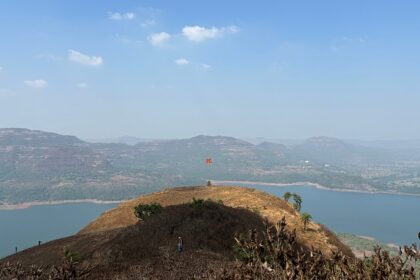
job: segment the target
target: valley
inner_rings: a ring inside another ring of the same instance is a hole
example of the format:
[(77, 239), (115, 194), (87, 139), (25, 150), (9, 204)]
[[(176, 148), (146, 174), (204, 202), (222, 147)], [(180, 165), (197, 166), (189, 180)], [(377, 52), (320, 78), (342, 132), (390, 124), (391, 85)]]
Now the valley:
[[(416, 148), (406, 149), (377, 148), (364, 146), (356, 146), (337, 139), (324, 137), (312, 138), (299, 144), (288, 146), (276, 143), (264, 142), (256, 145), (233, 137), (215, 136), (199, 136), (187, 139), (173, 140), (156, 140), (149, 142), (142, 142), (132, 145), (117, 143), (88, 143), (75, 137), (25, 129), (0, 129), (0, 204), (17, 204), (27, 202), (88, 199), (107, 200), (122, 200), (175, 185), (196, 185), (211, 180), (253, 181), (271, 183), (282, 183), (311, 182), (331, 189), (414, 194), (420, 194), (420, 154)], [(203, 160), (210, 157), (214, 162), (208, 167)]]

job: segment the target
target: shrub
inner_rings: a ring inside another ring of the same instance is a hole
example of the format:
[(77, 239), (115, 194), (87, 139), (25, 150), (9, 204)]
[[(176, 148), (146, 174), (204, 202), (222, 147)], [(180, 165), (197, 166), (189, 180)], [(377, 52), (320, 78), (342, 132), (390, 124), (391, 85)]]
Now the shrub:
[(305, 212), (306, 213), (302, 213), (301, 216), (301, 221), (303, 222), (304, 226), (304, 227), (305, 232), (307, 228), (307, 224), (312, 220), (312, 216), (309, 213)]
[(82, 255), (73, 249), (69, 247), (65, 246), (67, 247), (64, 247), (64, 259), (69, 262), (79, 262), (83, 261), (83, 259)]
[(205, 202), (205, 200), (203, 199), (199, 199), (193, 198), (192, 203), (191, 201), (188, 205), (194, 208), (202, 208), (204, 206)]
[(0, 263), (0, 279), (5, 280), (27, 279), (30, 280), (56, 280), (60, 279), (75, 280), (86, 280), (91, 279), (90, 274), (94, 267), (90, 266), (82, 265), (77, 262), (69, 260), (64, 260), (63, 263), (57, 266), (56, 265), (50, 266), (39, 266), (33, 265), (25, 267), (20, 263)]
[(210, 273), (208, 277), (214, 279), (266, 279), (287, 280), (314, 279), (334, 280), (338, 279), (359, 280), (403, 279), (410, 280), (416, 279), (412, 262), (420, 257), (414, 253), (418, 251), (414, 245), (411, 247), (405, 246), (398, 256), (391, 256), (377, 247), (372, 257), (367, 257), (363, 260), (345, 256), (339, 252), (333, 252), (332, 256), (325, 256), (320, 252), (303, 246), (299, 243), (295, 232), (286, 231), (286, 222), (284, 217), (276, 226), (266, 223), (266, 230), (261, 237), (254, 229), (246, 234), (236, 235), (234, 249), (238, 262), (224, 267), (217, 271)]
[(162, 212), (163, 208), (160, 204), (156, 203), (152, 203), (154, 204), (140, 204), (134, 208), (134, 213), (136, 216), (138, 218), (142, 220), (143, 220), (150, 216), (154, 214), (158, 214), (158, 213)]
[(300, 212), (302, 204), (302, 200), (301, 196), (295, 193), (293, 193), (293, 201), (294, 199), (293, 207), (299, 212)]
[(284, 193), (283, 197), (286, 202), (288, 202), (291, 197), (292, 197), (292, 193), (288, 192), (287, 192), (285, 193)]

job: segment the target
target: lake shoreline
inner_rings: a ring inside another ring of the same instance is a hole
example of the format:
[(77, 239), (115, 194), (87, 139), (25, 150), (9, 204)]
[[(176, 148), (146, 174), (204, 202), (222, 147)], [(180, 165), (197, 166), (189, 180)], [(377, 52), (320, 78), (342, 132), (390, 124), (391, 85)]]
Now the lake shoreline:
[(87, 199), (77, 199), (73, 200), (65, 200), (39, 201), (27, 202), (16, 204), (0, 204), (0, 211), (17, 210), (26, 209), (34, 206), (55, 205), (69, 204), (76, 203), (83, 203), (104, 204), (118, 204), (126, 201), (128, 200), (115, 200), (117, 201), (109, 200)]
[(261, 186), (284, 187), (303, 186), (307, 186), (322, 190), (332, 191), (339, 192), (349, 192), (353, 193), (374, 194), (399, 195), (406, 196), (411, 196), (420, 197), (420, 194), (416, 194), (399, 192), (375, 191), (370, 191), (350, 189), (338, 189), (326, 187), (317, 183), (309, 182), (282, 183), (273, 183), (253, 181), (240, 181), (232, 180), (234, 181), (224, 180), (212, 180), (210, 181), (216, 185), (233, 184), (261, 185)]
[[(397, 192), (375, 191), (369, 191), (349, 189), (337, 189), (326, 187), (317, 183), (309, 182), (281, 183), (274, 183), (254, 181), (226, 180), (211, 180), (212, 184), (217, 185), (239, 185), (243, 184), (252, 185), (259, 185), (263, 186), (280, 187), (307, 186), (322, 190), (338, 192), (363, 193), (361, 194), (377, 194), (394, 195), (409, 196), (420, 197), (420, 194), (416, 194)], [(0, 204), (0, 211), (9, 210), (13, 210), (26, 209), (34, 206), (51, 205), (57, 205), (75, 203), (83, 203), (106, 204), (119, 204), (128, 200), (109, 200), (87, 199), (76, 199), (74, 200), (63, 200), (39, 201), (27, 202), (15, 204)]]

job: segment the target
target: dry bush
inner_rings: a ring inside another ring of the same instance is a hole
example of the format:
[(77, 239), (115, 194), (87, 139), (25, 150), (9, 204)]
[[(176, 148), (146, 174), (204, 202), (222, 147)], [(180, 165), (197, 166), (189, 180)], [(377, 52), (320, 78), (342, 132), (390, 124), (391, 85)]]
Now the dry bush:
[(410, 247), (406, 246), (401, 251), (399, 256), (390, 256), (388, 252), (384, 252), (378, 247), (373, 255), (362, 260), (347, 257), (338, 252), (329, 257), (324, 256), (321, 252), (306, 248), (298, 243), (296, 233), (286, 231), (285, 217), (275, 226), (266, 223), (266, 230), (262, 237), (256, 232), (251, 230), (245, 235), (237, 235), (235, 249), (238, 260), (234, 265), (228, 266), (213, 272), (209, 273), (208, 277), (212, 279), (277, 279), (281, 280), (308, 279), (324, 279), (328, 280), (343, 279), (354, 280), (415, 279), (414, 267), (416, 260), (420, 259), (417, 249), (414, 245)]
[(77, 280), (81, 280), (88, 279), (92, 268), (83, 266), (76, 262), (64, 260), (63, 264), (59, 266), (49, 266), (51, 267), (37, 266), (23, 267), (20, 263), (12, 264), (8, 262), (6, 263), (0, 263), (0, 279), (5, 280)]

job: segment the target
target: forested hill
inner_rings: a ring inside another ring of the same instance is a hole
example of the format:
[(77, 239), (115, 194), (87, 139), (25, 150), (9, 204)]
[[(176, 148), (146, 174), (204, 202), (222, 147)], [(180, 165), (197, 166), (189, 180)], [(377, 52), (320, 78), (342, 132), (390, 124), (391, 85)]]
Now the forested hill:
[[(13, 203), (42, 200), (82, 199), (86, 198), (107, 199), (125, 199), (144, 193), (175, 185), (185, 185), (202, 184), (208, 179), (219, 180), (246, 180), (287, 183), (309, 181), (333, 188), (342, 188), (366, 190), (397, 191), (420, 193), (420, 153), (412, 149), (391, 149), (357, 146), (337, 139), (324, 137), (312, 138), (300, 144), (291, 146), (267, 142), (256, 145), (231, 137), (202, 135), (187, 139), (143, 142), (133, 145), (117, 143), (89, 143), (81, 140), (76, 137), (18, 128), (0, 129), (0, 203)], [(205, 158), (212, 158), (213, 163), (209, 166), (205, 164)]]

